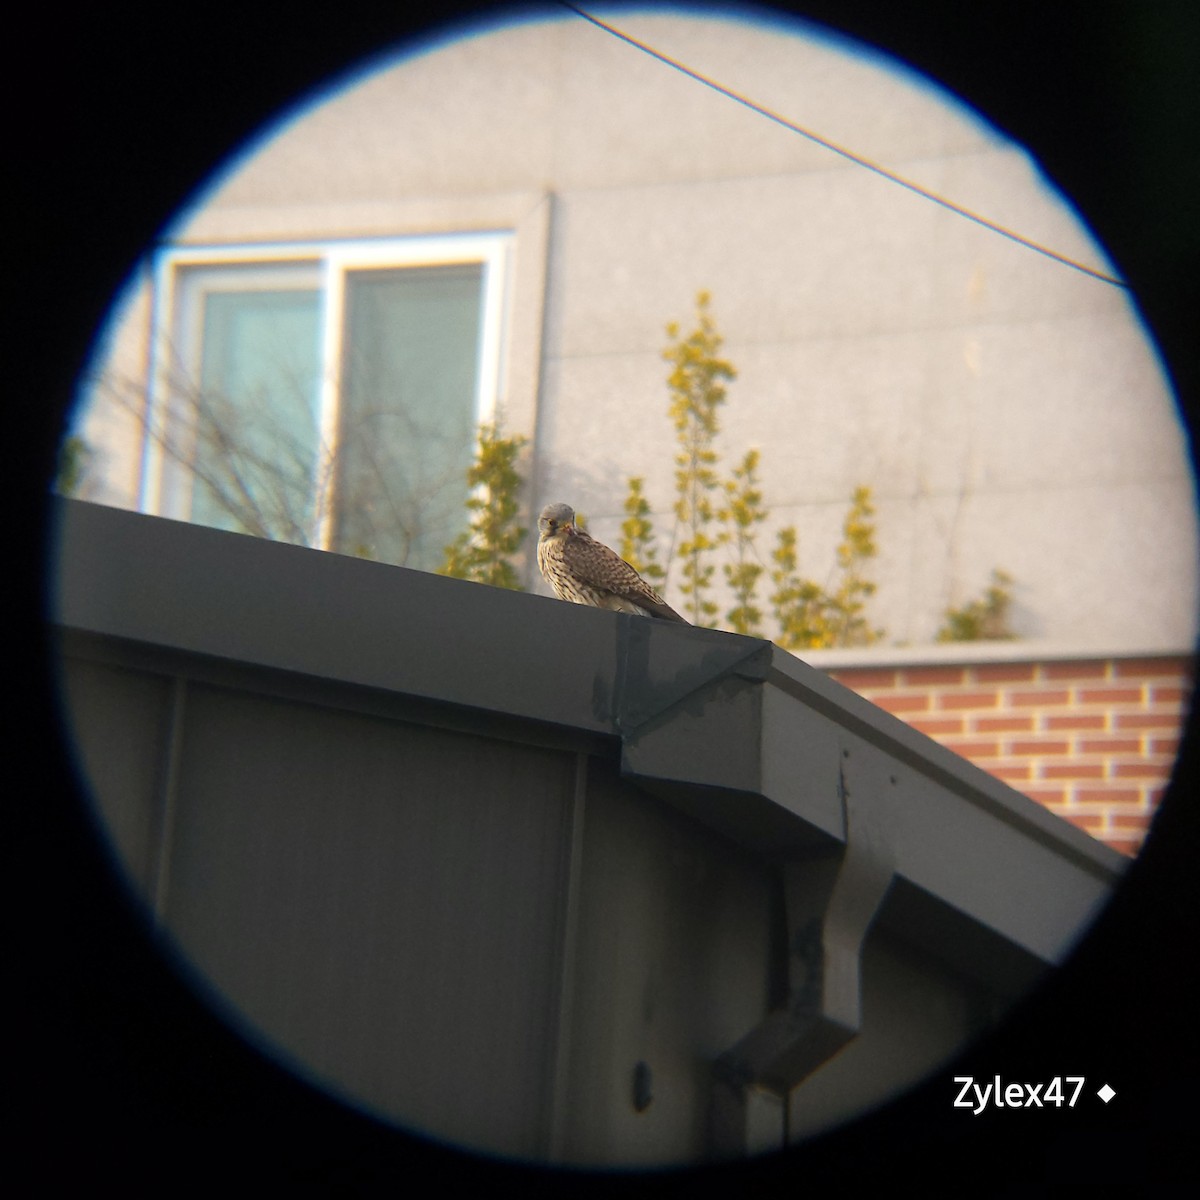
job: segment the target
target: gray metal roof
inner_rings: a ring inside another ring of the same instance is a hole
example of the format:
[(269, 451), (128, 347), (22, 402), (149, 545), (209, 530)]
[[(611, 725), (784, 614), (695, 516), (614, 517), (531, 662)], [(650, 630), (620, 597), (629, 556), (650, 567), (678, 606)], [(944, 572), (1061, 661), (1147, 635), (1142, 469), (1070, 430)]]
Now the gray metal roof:
[(846, 841), (846, 812), (854, 810), (895, 875), (880, 917), (884, 925), (1009, 993), (1060, 960), (1111, 893), (1126, 859), (772, 643), (728, 633), (619, 615), (389, 566), (67, 500), (60, 525), (55, 620), (66, 629), (347, 684), (619, 743), (621, 772), (724, 836), (778, 861)]

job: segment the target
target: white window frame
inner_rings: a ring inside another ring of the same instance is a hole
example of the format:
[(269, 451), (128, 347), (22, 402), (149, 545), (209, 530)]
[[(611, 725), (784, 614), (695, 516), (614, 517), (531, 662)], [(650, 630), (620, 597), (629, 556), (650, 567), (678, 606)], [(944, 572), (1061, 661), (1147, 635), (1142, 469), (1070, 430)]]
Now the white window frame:
[[(195, 285), (185, 280), (186, 272), (212, 268), (216, 282), (221, 268), (270, 268), (291, 264), (312, 269), (312, 287), (319, 292), (322, 347), (318, 429), (321, 445), (336, 455), (342, 388), (342, 347), (346, 275), (349, 271), (478, 263), (482, 265), (482, 298), (476, 374), (475, 425), (493, 421), (501, 407), (506, 367), (513, 234), (505, 230), (463, 234), (310, 242), (164, 247), (154, 262), (150, 380), (138, 505), (141, 512), (187, 520), (190, 516), (190, 481), (193, 473), (185, 465), (172, 461), (153, 431), (163, 429), (171, 414), (171, 367), (180, 355), (193, 360), (199, 346), (201, 305), (184, 291)], [(325, 494), (316, 497), (317, 526), (311, 531), (310, 544), (328, 550), (333, 536), (332, 480), (327, 478), (318, 485)], [(192, 327), (182, 328), (182, 320), (190, 310)]]

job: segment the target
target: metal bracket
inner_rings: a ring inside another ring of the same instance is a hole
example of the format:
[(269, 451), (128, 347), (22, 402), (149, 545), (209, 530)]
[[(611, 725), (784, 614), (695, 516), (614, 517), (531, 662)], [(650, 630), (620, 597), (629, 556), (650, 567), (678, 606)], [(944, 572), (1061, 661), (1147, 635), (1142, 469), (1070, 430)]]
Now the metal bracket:
[(660, 723), (677, 707), (691, 705), (702, 710), (715, 688), (728, 681), (748, 681), (760, 685), (769, 671), (773, 647), (770, 642), (731, 634), (712, 636), (716, 631), (706, 631), (703, 641), (698, 641), (694, 630), (672, 626), (673, 637), (661, 637), (660, 622), (621, 613), (618, 617), (615, 661), (611, 696), (598, 689), (593, 694), (593, 709), (598, 719), (609, 721), (624, 740)]

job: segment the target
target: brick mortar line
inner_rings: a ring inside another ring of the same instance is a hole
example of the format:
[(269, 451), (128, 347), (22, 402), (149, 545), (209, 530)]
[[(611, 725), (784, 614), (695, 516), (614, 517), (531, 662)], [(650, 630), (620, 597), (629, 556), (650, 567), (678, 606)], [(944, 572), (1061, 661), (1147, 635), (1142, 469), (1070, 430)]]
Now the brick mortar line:
[(951, 663), (925, 666), (851, 666), (830, 668), (829, 674), (846, 682), (858, 675), (890, 676), (894, 679), (920, 680), (924, 675), (937, 675), (961, 669), (963, 681), (984, 684), (1016, 682), (1020, 680), (997, 678), (992, 672), (1010, 674), (1020, 666), (1031, 666), (1032, 670), (1020, 673), (1024, 682), (1054, 683), (1084, 681), (1100, 684), (1124, 681), (1133, 683), (1172, 680), (1191, 681), (1194, 675), (1185, 659), (1168, 659), (1156, 667), (1144, 667), (1123, 672), (1119, 667), (1134, 660), (1118, 659), (1082, 661), (1104, 661), (1105, 670), (1098, 674), (1064, 671), (1052, 674), (1053, 663), (985, 663), (962, 665)]
[(1050, 802), (1045, 805), (1048, 809), (1071, 813), (1077, 816), (1097, 816), (1128, 815), (1147, 816), (1150, 812), (1149, 807), (1139, 802), (1132, 802), (1116, 805), (1098, 801), (1081, 801), (1069, 799), (1065, 802)]
[[(1181, 699), (1190, 699), (1193, 690), (1178, 680), (1160, 681), (1133, 681), (1065, 680), (1043, 681), (1013, 680), (1009, 681), (975, 681), (926, 683), (918, 681), (897, 681), (893, 683), (873, 683), (855, 687), (845, 686), (861, 695), (897, 693), (942, 694), (959, 694), (970, 692), (1000, 695), (1021, 692), (1030, 692), (1035, 694), (1076, 693), (1088, 690), (1121, 691), (1139, 691), (1145, 696), (1156, 687), (1178, 687), (1182, 693)], [(1181, 702), (1173, 697), (1169, 702)]]
[[(1108, 716), (1149, 715), (1178, 717), (1181, 724), (1188, 714), (1185, 708), (1179, 701), (1111, 702), (1094, 701), (1041, 704), (1033, 703), (1017, 705), (975, 705), (963, 707), (942, 707), (933, 702), (937, 697), (929, 696), (930, 706), (918, 710), (906, 708), (905, 712), (927, 714), (945, 719), (951, 716), (967, 717), (973, 715), (995, 718), (1062, 716)], [(916, 690), (908, 693), (891, 691), (882, 694), (904, 701), (929, 694)], [(863, 698), (886, 709), (886, 705), (879, 705), (876, 697), (863, 693)]]
[(1023, 754), (1001, 746), (995, 753), (984, 753), (966, 754), (955, 746), (946, 745), (952, 752), (970, 760), (986, 760), (989, 766), (1014, 767), (1029, 764), (1061, 767), (1135, 765), (1159, 771), (1168, 776), (1175, 765), (1174, 760), (1109, 756), (1093, 753), (1083, 753)]
[[(1166, 698), (1153, 698), (1142, 688), (1142, 699), (1081, 699), (1079, 693), (1091, 688), (1080, 687), (1073, 690), (1071, 686), (1052, 688), (1040, 688), (1027, 686), (997, 687), (992, 688), (966, 685), (943, 685), (933, 688), (914, 685), (876, 686), (850, 690), (867, 699), (879, 696), (927, 696), (931, 698), (946, 696), (956, 697), (973, 694), (985, 694), (1003, 700), (1018, 694), (1027, 694), (1034, 697), (1055, 696), (1064, 692), (1068, 697), (1067, 701), (1053, 700), (1045, 707), (1074, 707), (1170, 705), (1185, 707), (1190, 700), (1190, 695)], [(1132, 691), (1132, 688), (1106, 690)], [(1032, 707), (1032, 702), (1021, 707)]]

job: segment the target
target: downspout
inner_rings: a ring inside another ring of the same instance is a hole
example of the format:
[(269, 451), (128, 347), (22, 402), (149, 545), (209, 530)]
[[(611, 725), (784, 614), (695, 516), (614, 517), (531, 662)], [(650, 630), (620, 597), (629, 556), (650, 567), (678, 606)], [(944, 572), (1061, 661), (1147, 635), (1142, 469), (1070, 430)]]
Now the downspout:
[(711, 1143), (714, 1158), (738, 1157), (781, 1147), (786, 1143), (786, 1097), (791, 1090), (831, 1058), (860, 1032), (862, 1021), (861, 957), (865, 939), (894, 876), (891, 840), (888, 835), (886, 799), (857, 777), (851, 750), (842, 745), (838, 787), (844, 819), (844, 846), (787, 862), (783, 868), (787, 930), (788, 1000), (714, 1062)]
[[(894, 857), (889, 826), (890, 789), (897, 777), (879, 772), (878, 757), (866, 753), (841, 740), (836, 787), (844, 836), (829, 851), (816, 851), (786, 862), (783, 867), (787, 937), (787, 1000), (714, 1062), (710, 1134), (712, 1157), (736, 1157), (782, 1147), (786, 1142), (786, 1099), (789, 1092), (854, 1038), (861, 1029), (861, 958), (864, 941), (894, 877)], [(774, 647), (768, 642), (730, 637), (713, 641), (697, 661), (694, 644), (668, 639), (650, 642), (654, 622), (638, 617), (620, 617), (611, 697), (599, 686), (595, 698), (598, 716), (608, 715), (623, 742), (622, 771), (641, 778), (648, 764), (661, 779), (664, 764), (644, 761), (644, 739), (678, 715), (716, 704), (721, 722), (738, 721), (732, 698), (760, 687), (770, 670)], [(761, 736), (759, 709), (752, 704), (741, 715), (743, 735)]]

